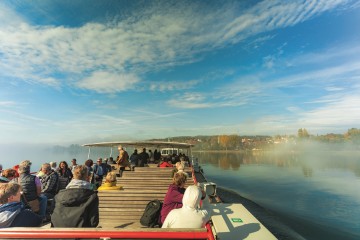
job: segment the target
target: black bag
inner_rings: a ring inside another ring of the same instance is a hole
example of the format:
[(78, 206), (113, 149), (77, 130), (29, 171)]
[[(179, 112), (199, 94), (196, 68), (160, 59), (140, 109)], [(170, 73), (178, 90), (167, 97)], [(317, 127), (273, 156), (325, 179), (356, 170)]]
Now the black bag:
[(148, 203), (141, 218), (140, 219), (140, 223), (144, 226), (150, 227), (152, 228), (158, 226), (159, 226), (159, 219), (162, 206), (162, 202), (161, 201), (156, 199), (157, 200), (153, 200)]

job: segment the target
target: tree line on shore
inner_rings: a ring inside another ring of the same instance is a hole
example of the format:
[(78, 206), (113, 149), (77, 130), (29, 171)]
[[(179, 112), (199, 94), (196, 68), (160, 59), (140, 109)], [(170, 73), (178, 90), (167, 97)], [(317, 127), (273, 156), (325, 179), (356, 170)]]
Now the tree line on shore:
[[(228, 135), (194, 136), (181, 136), (162, 139), (152, 139), (150, 140), (163, 141), (167, 141), (184, 142), (194, 144), (193, 150), (204, 151), (221, 151), (264, 150), (276, 148), (278, 146), (286, 146), (295, 149), (303, 143), (314, 142), (320, 143), (333, 149), (340, 148), (346, 145), (348, 149), (350, 148), (356, 150), (360, 150), (360, 129), (352, 128), (343, 134), (338, 134), (330, 133), (322, 135), (313, 135), (304, 128), (300, 128), (296, 135), (277, 135), (273, 136), (263, 135), (257, 135), (253, 136), (249, 135), (240, 135), (232, 134)], [(52, 151), (59, 152), (69, 152), (71, 155), (76, 156), (81, 152), (87, 151), (87, 149), (77, 144), (72, 144), (68, 147), (60, 146), (54, 146)], [(106, 149), (103, 154), (106, 155)], [(102, 151), (100, 148), (98, 151)]]

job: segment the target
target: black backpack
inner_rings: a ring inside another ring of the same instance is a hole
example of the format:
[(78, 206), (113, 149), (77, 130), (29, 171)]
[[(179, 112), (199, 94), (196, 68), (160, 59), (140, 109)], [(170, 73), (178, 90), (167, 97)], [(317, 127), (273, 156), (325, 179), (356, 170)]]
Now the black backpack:
[(155, 199), (155, 200), (150, 201), (147, 205), (141, 218), (140, 219), (140, 223), (144, 226), (150, 227), (152, 228), (158, 226), (159, 226), (159, 219), (162, 206), (162, 202), (159, 200)]

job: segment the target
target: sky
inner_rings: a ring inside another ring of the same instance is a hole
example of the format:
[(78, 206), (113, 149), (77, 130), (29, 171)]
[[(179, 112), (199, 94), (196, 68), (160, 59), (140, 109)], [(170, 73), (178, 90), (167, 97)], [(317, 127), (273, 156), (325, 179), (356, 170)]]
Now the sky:
[(0, 144), (17, 143), (77, 143), (82, 144), (90, 141), (141, 140), (179, 136), (214, 135), (223, 134), (258, 135), (297, 134), (298, 128), (306, 128), (310, 134), (344, 133), (351, 128), (360, 128), (360, 2), (351, 0), (283, 1), (278, 0), (252, 1), (139, 1), (135, 0), (103, 1), (90, 0), (86, 1), (61, 0), (43, 1), (12, 1), (2, 0), (0, 7)]

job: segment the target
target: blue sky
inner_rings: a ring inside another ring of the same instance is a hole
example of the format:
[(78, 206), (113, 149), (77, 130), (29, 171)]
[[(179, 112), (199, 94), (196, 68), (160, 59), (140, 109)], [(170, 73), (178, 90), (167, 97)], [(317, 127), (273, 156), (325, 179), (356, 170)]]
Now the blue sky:
[(311, 134), (342, 133), (353, 127), (360, 128), (360, 5), (359, 1), (333, 0), (304, 1), (117, 1), (0, 1), (0, 143), (84, 143), (90, 141), (145, 139), (177, 136), (225, 134), (254, 135), (296, 134), (299, 128), (306, 128)]

